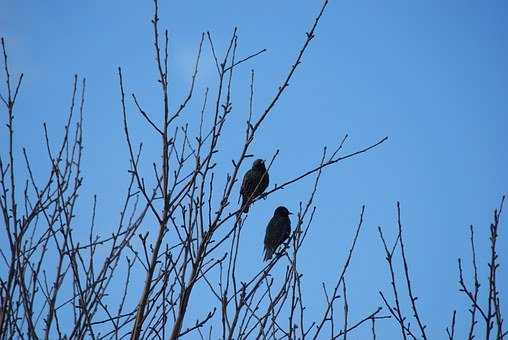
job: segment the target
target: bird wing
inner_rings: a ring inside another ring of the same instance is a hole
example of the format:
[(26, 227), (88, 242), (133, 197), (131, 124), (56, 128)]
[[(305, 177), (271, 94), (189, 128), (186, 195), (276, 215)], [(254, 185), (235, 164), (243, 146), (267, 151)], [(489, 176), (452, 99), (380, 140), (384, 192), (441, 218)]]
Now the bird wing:
[(253, 184), (252, 186), (253, 178), (254, 177), (251, 169), (245, 173), (242, 183), (242, 185), (240, 190), (240, 194), (243, 195), (250, 195), (254, 189)]
[(290, 223), (289, 219), (283, 218), (279, 218), (274, 216), (267, 225), (265, 238), (264, 242), (265, 244), (265, 248), (277, 248), (281, 244), (289, 237), (290, 233)]
[(275, 236), (276, 232), (276, 216), (272, 217), (268, 224), (266, 228), (265, 238), (264, 241), (265, 249), (270, 248), (271, 248), (274, 243)]
[(269, 178), (267, 172), (262, 172), (251, 169), (246, 172), (246, 173), (243, 179), (242, 186), (240, 192), (246, 199), (251, 198), (251, 200), (255, 199), (258, 196), (268, 187)]
[(271, 259), (272, 256), (274, 252), (274, 242), (276, 227), (276, 216), (272, 217), (267, 226), (266, 229), (264, 241), (264, 254), (265, 252), (264, 259), (265, 261)]

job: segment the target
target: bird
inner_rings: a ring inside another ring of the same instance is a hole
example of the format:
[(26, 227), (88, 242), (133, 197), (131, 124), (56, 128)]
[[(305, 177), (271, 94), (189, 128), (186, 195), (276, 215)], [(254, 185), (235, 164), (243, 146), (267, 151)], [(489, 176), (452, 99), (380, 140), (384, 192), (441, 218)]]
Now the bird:
[(240, 192), (242, 199), (242, 208), (241, 212), (247, 213), (249, 211), (249, 207), (252, 202), (265, 191), (269, 184), (269, 177), (267, 169), (265, 167), (265, 163), (263, 159), (258, 159), (253, 162), (251, 169), (250, 169), (245, 173), (241, 187)]
[(289, 238), (291, 231), (291, 222), (289, 217), (292, 213), (284, 206), (280, 206), (275, 209), (273, 216), (269, 222), (267, 226), (266, 231), (264, 242), (264, 261), (270, 260), (278, 247), (282, 244)]

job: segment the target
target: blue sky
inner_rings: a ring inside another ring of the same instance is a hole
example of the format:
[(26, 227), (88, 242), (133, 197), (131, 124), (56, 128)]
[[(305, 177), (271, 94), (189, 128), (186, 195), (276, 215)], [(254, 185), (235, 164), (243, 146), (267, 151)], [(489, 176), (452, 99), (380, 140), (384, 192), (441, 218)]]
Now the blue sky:
[[(259, 158), (269, 158), (278, 148), (281, 154), (270, 175), (273, 185), (299, 173), (318, 162), (323, 145), (333, 146), (347, 133), (351, 136), (344, 150), (353, 151), (389, 135), (389, 141), (374, 151), (331, 167), (324, 173), (316, 199), (317, 214), (302, 254), (308, 305), (316, 314), (324, 299), (320, 290), (322, 280), (331, 285), (347, 252), (362, 204), (366, 204), (365, 225), (348, 276), (351, 310), (353, 320), (381, 304), (378, 290), (388, 291), (389, 278), (376, 228), (380, 224), (392, 240), (395, 234), (396, 200), (401, 201), (408, 256), (420, 307), (432, 338), (442, 338), (454, 308), (458, 310), (459, 335), (467, 323), (465, 299), (458, 291), (456, 258), (468, 256), (468, 224), (476, 226), (482, 278), (486, 279), (487, 233), (493, 209), (508, 190), (508, 95), (508, 4), (503, 1), (371, 1), (332, 1), (318, 29), (317, 36), (285, 94), (265, 124), (252, 150)], [(122, 65), (129, 92), (135, 92), (149, 111), (160, 108), (153, 57), (150, 18), (152, 14), (152, 1), (25, 2), (4, 0), (0, 17), (0, 33), (7, 38), (12, 70), (26, 73), (17, 111), (18, 140), (41, 164), (45, 164), (42, 128), (44, 120), (55, 134), (61, 129), (70, 98), (73, 73), (88, 78), (85, 126), (85, 187), (81, 196), (81, 211), (88, 213), (94, 193), (100, 202), (97, 217), (103, 231), (116, 221), (127, 182), (128, 154), (122, 131), (116, 68)], [(201, 32), (210, 30), (220, 51), (224, 48), (235, 25), (239, 30), (239, 55), (247, 55), (265, 47), (269, 51), (239, 68), (235, 77), (234, 110), (221, 151), (226, 163), (238, 154), (247, 110), (250, 68), (256, 69), (255, 113), (264, 108), (288, 70), (319, 7), (320, 1), (270, 1), (242, 2), (234, 1), (161, 1), (161, 24), (170, 30), (170, 86), (174, 104), (186, 94)], [(296, 211), (299, 201), (306, 199), (311, 187), (311, 179), (282, 191), (255, 206), (246, 225), (243, 259), (248, 267), (260, 268), (263, 229), (274, 208), (282, 203)], [(205, 86), (215, 84), (216, 75), (209, 51), (205, 49), (194, 101), (188, 111), (190, 121), (196, 118)], [(158, 159), (157, 141), (143, 121), (132, 117), (134, 138), (145, 141), (146, 159)], [(393, 321), (379, 322), (379, 337), (389, 339), (398, 332)], [(502, 227), (499, 243), (501, 264), (508, 264), (506, 234)], [(506, 266), (499, 269), (500, 287), (508, 287)]]

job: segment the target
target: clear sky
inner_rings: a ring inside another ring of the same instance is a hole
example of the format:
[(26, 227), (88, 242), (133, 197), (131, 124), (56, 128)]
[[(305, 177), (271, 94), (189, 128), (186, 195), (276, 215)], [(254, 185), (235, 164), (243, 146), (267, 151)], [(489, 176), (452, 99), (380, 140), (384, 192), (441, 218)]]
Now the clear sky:
[[(302, 253), (307, 304), (315, 316), (324, 300), (320, 282), (332, 285), (349, 247), (362, 204), (366, 204), (365, 225), (347, 277), (349, 283), (351, 319), (356, 319), (382, 304), (378, 290), (389, 291), (389, 278), (376, 228), (381, 225), (392, 241), (396, 232), (396, 200), (401, 201), (407, 251), (419, 306), (432, 338), (443, 338), (452, 312), (456, 308), (460, 339), (468, 320), (465, 297), (458, 292), (457, 258), (469, 256), (467, 227), (473, 223), (477, 231), (482, 280), (486, 278), (488, 227), (502, 194), (508, 193), (508, 2), (500, 0), (484, 1), (353, 1), (332, 1), (317, 31), (317, 35), (287, 91), (264, 126), (252, 151), (261, 158), (270, 158), (278, 148), (281, 154), (270, 175), (273, 184), (290, 178), (318, 162), (323, 145), (333, 146), (348, 132), (350, 139), (344, 150), (353, 151), (388, 135), (390, 139), (377, 150), (326, 169), (316, 198), (317, 214)], [(105, 231), (116, 221), (127, 182), (128, 154), (122, 131), (116, 68), (122, 65), (129, 93), (134, 91), (149, 110), (159, 108), (150, 23), (152, 1), (0, 1), (0, 34), (6, 37), (13, 71), (26, 73), (16, 115), (18, 143), (28, 147), (34, 158), (45, 164), (42, 124), (45, 120), (55, 134), (61, 129), (70, 98), (73, 73), (88, 78), (85, 124), (84, 188), (80, 202), (83, 213), (89, 214), (92, 195), (98, 194), (97, 225)], [(322, 1), (161, 1), (161, 24), (170, 30), (170, 85), (175, 103), (182, 98), (188, 86), (201, 31), (210, 30), (221, 51), (236, 25), (239, 30), (239, 56), (265, 48), (269, 51), (241, 67), (236, 74), (232, 117), (222, 150), (225, 163), (238, 154), (243, 134), (251, 67), (256, 71), (255, 112), (266, 105), (288, 70)], [(243, 258), (246, 267), (260, 268), (264, 226), (277, 205), (284, 204), (294, 211), (311, 190), (311, 180), (306, 180), (255, 205), (246, 224)], [(217, 77), (206, 48), (194, 102), (187, 114), (196, 116), (205, 87), (214, 85)], [(132, 118), (134, 138), (146, 141), (146, 160), (158, 158), (157, 142), (143, 121)], [(504, 224), (500, 231), (500, 288), (508, 287), (508, 234)], [(398, 334), (394, 321), (379, 321), (378, 336), (387, 340)], [(505, 299), (502, 310), (508, 315), (508, 303)], [(354, 338), (363, 338), (361, 330)]]

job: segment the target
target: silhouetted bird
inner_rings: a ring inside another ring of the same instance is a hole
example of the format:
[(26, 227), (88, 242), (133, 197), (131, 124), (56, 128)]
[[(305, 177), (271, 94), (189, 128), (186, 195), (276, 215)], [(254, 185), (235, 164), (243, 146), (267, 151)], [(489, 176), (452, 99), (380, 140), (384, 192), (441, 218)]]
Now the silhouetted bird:
[(291, 214), (285, 206), (280, 206), (274, 210), (274, 214), (268, 224), (266, 229), (266, 233), (264, 241), (264, 247), (265, 253), (264, 260), (270, 260), (278, 247), (282, 244), (289, 238), (291, 231), (291, 224), (289, 216)]
[(267, 170), (266, 171), (264, 160), (258, 159), (253, 162), (252, 168), (245, 173), (240, 191), (242, 198), (242, 212), (248, 213), (250, 203), (254, 201), (254, 199), (261, 195), (265, 191), (269, 184), (269, 176)]

